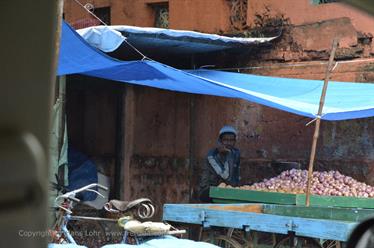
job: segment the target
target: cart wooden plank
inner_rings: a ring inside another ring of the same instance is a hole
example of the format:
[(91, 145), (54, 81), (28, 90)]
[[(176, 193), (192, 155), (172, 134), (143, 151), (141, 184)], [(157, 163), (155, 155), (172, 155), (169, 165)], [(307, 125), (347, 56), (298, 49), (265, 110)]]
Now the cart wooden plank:
[(235, 200), (247, 202), (256, 202), (267, 203), (282, 204), (295, 205), (296, 201), (296, 194), (290, 194), (271, 192), (267, 192), (247, 190), (236, 189), (232, 188), (210, 187), (210, 197), (214, 199)]
[(213, 198), (212, 201), (214, 203), (218, 203), (216, 204), (223, 203), (229, 203), (227, 204), (236, 203), (248, 203), (248, 201), (244, 200), (227, 199), (225, 199)]
[(315, 238), (335, 240), (346, 241), (350, 233), (356, 225), (356, 222), (352, 222), (333, 220), (326, 220), (285, 216), (259, 213), (236, 211), (221, 209), (218, 207), (227, 208), (227, 204), (216, 204), (217, 207), (211, 207), (215, 204), (209, 204), (205, 206), (195, 206), (192, 204), (164, 204), (163, 220), (177, 222), (203, 225), (205, 227), (214, 226), (258, 231), (282, 234), (286, 234), (290, 231), (295, 232), (296, 235)]
[[(311, 205), (316, 206), (331, 206), (347, 208), (361, 208), (374, 209), (374, 199), (372, 198), (347, 197), (331, 196), (324, 196), (312, 195), (310, 199)], [(305, 205), (305, 198), (306, 198), (305, 194), (300, 194), (296, 196), (296, 205)]]
[(246, 212), (250, 212), (270, 214), (285, 216), (308, 218), (331, 220), (340, 220), (345, 221), (358, 222), (371, 217), (374, 217), (374, 209), (349, 208), (329, 207), (321, 207), (309, 206), (311, 207), (292, 205), (280, 205), (276, 204), (254, 203), (246, 203), (236, 204), (230, 203), (232, 204), (215, 204), (211, 205), (207, 204), (203, 205), (195, 205), (205, 207), (210, 209), (227, 210)]
[[(305, 206), (305, 194), (290, 194), (286, 193), (270, 192), (247, 190), (238, 189), (230, 188), (210, 187), (210, 196), (214, 202), (224, 202), (228, 203), (233, 202), (253, 202), (266, 203), (277, 204), (294, 205)], [(374, 198), (343, 197), (333, 196), (322, 196), (312, 195), (310, 199), (310, 206), (338, 207), (347, 208), (361, 208), (374, 209)]]
[(314, 207), (312, 206), (308, 207), (304, 206), (286, 205), (263, 204), (263, 208), (262, 212), (268, 214), (272, 214), (286, 216), (291, 216), (307, 218), (312, 218), (330, 220), (337, 220), (357, 222), (361, 221), (370, 217), (374, 217), (374, 209), (368, 209), (348, 208), (326, 207)]

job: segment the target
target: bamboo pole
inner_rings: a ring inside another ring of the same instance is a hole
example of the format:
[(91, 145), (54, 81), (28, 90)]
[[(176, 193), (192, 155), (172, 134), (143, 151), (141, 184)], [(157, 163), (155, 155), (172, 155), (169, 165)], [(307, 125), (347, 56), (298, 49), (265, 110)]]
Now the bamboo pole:
[(315, 157), (316, 151), (316, 147), (319, 135), (320, 125), (322, 112), (325, 100), (328, 83), (335, 55), (336, 49), (338, 44), (338, 40), (334, 39), (330, 56), (329, 60), (328, 65), (326, 68), (324, 83), (320, 100), (318, 112), (315, 127), (312, 144), (309, 164), (308, 171), (308, 179), (307, 183), (306, 200), (306, 206), (310, 206), (310, 192), (312, 183), (313, 175), (313, 168)]

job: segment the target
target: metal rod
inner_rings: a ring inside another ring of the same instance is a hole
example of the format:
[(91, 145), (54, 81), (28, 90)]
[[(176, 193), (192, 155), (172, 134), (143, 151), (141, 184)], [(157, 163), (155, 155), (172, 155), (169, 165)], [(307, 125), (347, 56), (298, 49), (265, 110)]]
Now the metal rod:
[(311, 151), (309, 164), (308, 171), (308, 179), (307, 183), (306, 200), (306, 206), (310, 206), (310, 192), (312, 183), (313, 175), (313, 169), (316, 151), (316, 147), (319, 135), (320, 125), (320, 117), (321, 117), (324, 104), (326, 95), (327, 88), (331, 70), (335, 55), (336, 49), (338, 44), (338, 40), (334, 39), (328, 65), (326, 69), (324, 83), (320, 100), (319, 106), (316, 123), (315, 122), (315, 127)]
[(97, 217), (81, 216), (70, 216), (70, 220), (90, 220), (105, 221), (116, 222), (119, 220), (117, 219), (103, 218)]
[(186, 232), (186, 230), (172, 230), (174, 231), (170, 231), (155, 233), (146, 232), (144, 233), (136, 233), (136, 236), (155, 236), (170, 235), (185, 234)]

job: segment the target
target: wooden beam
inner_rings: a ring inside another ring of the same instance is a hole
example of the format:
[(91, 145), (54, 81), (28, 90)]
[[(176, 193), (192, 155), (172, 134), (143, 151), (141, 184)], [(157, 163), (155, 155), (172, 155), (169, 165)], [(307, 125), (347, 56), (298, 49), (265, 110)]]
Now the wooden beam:
[(163, 210), (163, 221), (170, 221), (184, 223), (199, 224), (205, 227), (215, 226), (220, 227), (243, 229), (245, 227), (249, 227), (249, 230), (273, 233), (286, 234), (292, 231), (296, 235), (315, 238), (335, 240), (346, 241), (349, 235), (357, 223), (353, 222), (334, 220), (328, 220), (296, 217), (290, 216), (284, 216), (269, 214), (212, 209), (196, 206), (193, 204), (165, 204)]
[(245, 190), (230, 188), (210, 187), (210, 197), (214, 199), (235, 200), (235, 201), (252, 202), (270, 203), (281, 204), (291, 204), (296, 205), (296, 194), (291, 194), (272, 192), (266, 192), (250, 190)]
[[(230, 188), (210, 187), (210, 196), (214, 202), (219, 203), (251, 203), (249, 202), (274, 204), (293, 205), (304, 206), (305, 202), (306, 194), (291, 194), (275, 192), (270, 192), (238, 189)], [(372, 198), (351, 197), (335, 196), (326, 196), (312, 195), (310, 198), (310, 206), (329, 207), (356, 208), (374, 209), (374, 199)]]
[(125, 90), (125, 86), (118, 83), (114, 89), (114, 94), (116, 98), (116, 122), (115, 126), (116, 130), (115, 135), (115, 158), (114, 181), (114, 189), (110, 192), (113, 192), (112, 196), (116, 199), (124, 199), (124, 157), (125, 152), (124, 148), (125, 144), (124, 140), (125, 120), (125, 116), (124, 109), (125, 105), (124, 103), (126, 99)]
[[(216, 205), (208, 206), (206, 207), (210, 209), (225, 210), (232, 211), (247, 212), (262, 213), (263, 211), (263, 205), (261, 204), (250, 204), (240, 205), (227, 204), (223, 205)], [(374, 211), (373, 212), (374, 214)]]
[(193, 197), (193, 186), (194, 188), (193, 182), (194, 174), (194, 167), (196, 159), (195, 160), (195, 155), (196, 139), (195, 141), (196, 133), (196, 115), (195, 96), (192, 94), (190, 94), (189, 99), (189, 151), (189, 173), (188, 177), (189, 183), (189, 202), (191, 202)]
[[(311, 218), (329, 220), (338, 220), (355, 222), (359, 222), (369, 217), (374, 215), (374, 209), (347, 208), (331, 207), (316, 207), (312, 206), (308, 207), (304, 206), (277, 205), (273, 204), (263, 204), (263, 213), (268, 214), (272, 214), (284, 216), (290, 216), (307, 218)], [(228, 206), (233, 205), (232, 203)]]
[(123, 187), (123, 200), (130, 200), (131, 193), (130, 190), (130, 183), (131, 174), (130, 167), (131, 159), (133, 155), (134, 138), (135, 124), (135, 95), (133, 86), (127, 84), (126, 88), (125, 99), (124, 123), (125, 127), (124, 134), (124, 149), (123, 172), (124, 176)]

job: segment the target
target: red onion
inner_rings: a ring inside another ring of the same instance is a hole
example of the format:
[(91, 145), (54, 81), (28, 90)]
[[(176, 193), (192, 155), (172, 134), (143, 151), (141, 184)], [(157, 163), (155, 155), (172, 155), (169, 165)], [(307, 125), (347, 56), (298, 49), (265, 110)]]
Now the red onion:
[[(325, 171), (321, 172), (315, 171), (313, 174), (312, 186), (311, 190), (312, 194), (323, 195), (346, 196), (364, 197), (365, 198), (369, 197), (374, 198), (374, 187), (357, 181), (351, 177), (344, 175), (337, 171)], [(283, 192), (300, 194), (301, 193), (305, 193), (308, 173), (307, 170), (302, 170), (293, 169), (284, 171), (276, 177), (265, 179), (261, 182), (251, 185), (245, 185), (240, 188), (247, 189), (265, 191)], [(219, 187), (229, 187), (228, 185), (220, 184)]]

